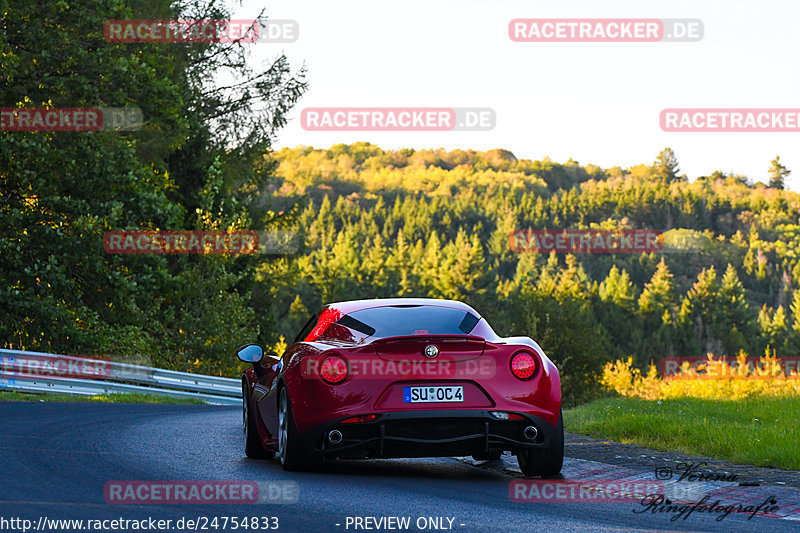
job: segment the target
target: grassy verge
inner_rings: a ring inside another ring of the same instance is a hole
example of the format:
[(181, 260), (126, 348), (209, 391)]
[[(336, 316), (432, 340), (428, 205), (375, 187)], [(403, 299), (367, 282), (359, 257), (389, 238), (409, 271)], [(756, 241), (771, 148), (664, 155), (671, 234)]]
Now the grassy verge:
[(600, 399), (564, 412), (565, 427), (568, 431), (640, 445), (656, 449), (707, 456), (742, 464), (796, 470), (800, 470), (800, 455), (797, 450), (797, 444), (800, 440), (800, 397), (778, 398), (759, 397), (740, 400), (716, 400), (685, 398), (654, 401), (636, 398), (621, 397)]
[(30, 402), (34, 401), (57, 402), (89, 402), (112, 403), (144, 403), (167, 404), (204, 404), (203, 400), (191, 399), (175, 398), (163, 396), (134, 393), (125, 393), (91, 396), (60, 394), (44, 394), (24, 393), (8, 391), (0, 391), (0, 401), (25, 401)]

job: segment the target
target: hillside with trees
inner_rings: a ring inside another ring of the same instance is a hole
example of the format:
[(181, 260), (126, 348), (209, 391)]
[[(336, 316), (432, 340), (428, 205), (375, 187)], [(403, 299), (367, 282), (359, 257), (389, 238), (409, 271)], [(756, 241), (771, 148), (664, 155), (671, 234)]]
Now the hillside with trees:
[[(508, 151), (383, 150), (366, 142), (321, 149), (302, 147), (275, 152), (278, 178), (269, 185), (276, 206), (293, 207), (303, 250), (259, 266), (263, 293), (257, 298), (266, 309), (273, 337), (262, 339), (273, 346), (299, 328), (309, 313), (325, 302), (376, 297), (411, 296), (463, 299), (483, 314), (500, 334), (527, 334), (538, 340), (564, 372), (566, 392), (577, 402), (596, 392), (596, 374), (605, 362), (632, 354), (639, 367), (665, 356), (760, 354), (769, 349), (780, 355), (796, 355), (800, 346), (800, 230), (800, 195), (718, 172), (692, 180), (678, 174), (678, 158), (667, 148), (650, 165), (604, 169), (591, 165), (520, 160)], [(530, 228), (658, 229), (672, 245), (668, 252), (644, 254), (556, 254), (514, 253), (508, 245), (511, 231)]]

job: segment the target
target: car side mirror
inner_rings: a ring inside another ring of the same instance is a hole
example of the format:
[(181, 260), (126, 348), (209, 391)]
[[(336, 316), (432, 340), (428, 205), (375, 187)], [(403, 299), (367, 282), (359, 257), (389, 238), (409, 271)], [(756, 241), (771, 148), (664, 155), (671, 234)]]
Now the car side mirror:
[(240, 347), (237, 351), (237, 356), (241, 361), (255, 364), (260, 362), (264, 356), (264, 352), (262, 347), (256, 344), (251, 344)]

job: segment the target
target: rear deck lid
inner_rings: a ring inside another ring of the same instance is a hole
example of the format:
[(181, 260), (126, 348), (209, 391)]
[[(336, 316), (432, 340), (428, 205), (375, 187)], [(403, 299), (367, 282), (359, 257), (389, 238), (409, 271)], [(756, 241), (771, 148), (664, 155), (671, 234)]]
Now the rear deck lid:
[(465, 335), (461, 336), (447, 335), (421, 335), (417, 336), (405, 336), (382, 339), (371, 343), (377, 356), (384, 360), (433, 363), (442, 362), (456, 362), (470, 360), (480, 357), (484, 353), (485, 341), (479, 337)]

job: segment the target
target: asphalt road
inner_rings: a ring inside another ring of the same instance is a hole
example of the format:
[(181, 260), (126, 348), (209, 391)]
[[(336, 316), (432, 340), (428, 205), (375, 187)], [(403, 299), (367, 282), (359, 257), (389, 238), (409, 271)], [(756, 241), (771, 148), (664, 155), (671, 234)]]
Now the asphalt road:
[[(8, 403), (0, 403), (0, 419), (3, 423), (0, 444), (0, 531), (22, 531), (23, 520), (30, 520), (30, 530), (49, 531), (133, 531), (108, 522), (100, 529), (91, 527), (87, 520), (135, 519), (172, 520), (169, 531), (222, 531), (222, 520), (229, 516), (226, 531), (233, 531), (231, 517), (278, 517), (278, 531), (294, 532), (407, 531), (448, 531), (465, 532), (548, 531), (797, 531), (800, 522), (792, 519), (732, 513), (719, 522), (707, 514), (694, 514), (685, 519), (670, 520), (674, 513), (633, 512), (645, 510), (641, 504), (604, 501), (564, 503), (518, 503), (509, 498), (509, 484), (518, 478), (503, 461), (482, 465), (452, 458), (331, 462), (315, 473), (285, 473), (274, 460), (256, 461), (244, 458), (240, 434), (241, 410), (227, 407), (73, 403)], [(107, 502), (107, 483), (133, 481), (224, 480), (256, 482), (261, 499), (255, 503), (148, 503), (120, 504)], [(407, 529), (395, 521), (382, 523), (397, 527), (377, 529), (377, 522), (366, 517), (409, 517)], [(565, 478), (587, 469), (588, 462), (569, 458), (565, 464)], [(83, 528), (48, 525), (52, 519), (84, 520)], [(800, 504), (786, 500), (799, 493), (786, 490), (777, 496), (782, 507)], [(749, 499), (760, 498), (770, 487), (758, 487), (762, 491)], [(186, 527), (186, 520), (198, 520), (194, 527)], [(182, 517), (184, 528), (174, 527)]]

